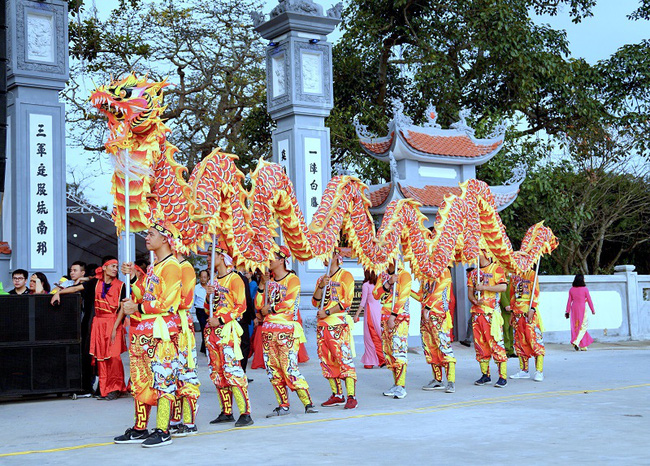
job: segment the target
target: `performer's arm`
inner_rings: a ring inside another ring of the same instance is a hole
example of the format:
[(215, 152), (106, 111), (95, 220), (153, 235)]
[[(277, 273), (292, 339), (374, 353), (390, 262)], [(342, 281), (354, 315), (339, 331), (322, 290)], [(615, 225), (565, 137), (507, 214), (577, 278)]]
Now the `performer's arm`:
[(410, 274), (404, 271), (399, 273), (397, 285), (398, 287), (396, 297), (396, 301), (392, 311), (392, 313), (400, 315), (406, 313), (405, 305), (410, 296), (411, 290), (411, 284), (412, 280)]
[(341, 312), (345, 313), (349, 311), (354, 297), (354, 279), (351, 273), (344, 271), (341, 275), (341, 293), (339, 297), (339, 301), (338, 305), (334, 307), (331, 311), (332, 313), (337, 312)]
[(230, 282), (230, 291), (233, 301), (233, 307), (229, 313), (220, 316), (224, 323), (241, 318), (246, 310), (245, 284), (238, 274), (235, 273)]
[(312, 305), (317, 308), (319, 308), (324, 294), (324, 288), (327, 284), (326, 281), (328, 277), (325, 275), (318, 278), (314, 292), (312, 296)]

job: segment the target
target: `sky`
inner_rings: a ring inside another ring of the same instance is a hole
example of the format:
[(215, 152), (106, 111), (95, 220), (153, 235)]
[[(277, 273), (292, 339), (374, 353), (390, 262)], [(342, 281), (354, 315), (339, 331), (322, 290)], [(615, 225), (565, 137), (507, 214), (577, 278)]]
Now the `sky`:
[[(638, 7), (639, 0), (599, 0), (593, 11), (593, 16), (577, 24), (571, 22), (567, 9), (554, 17), (546, 15), (537, 17), (536, 22), (549, 24), (553, 28), (566, 30), (570, 46), (571, 56), (575, 58), (583, 58), (591, 64), (608, 57), (623, 45), (637, 43), (650, 38), (650, 24), (646, 21), (630, 21), (625, 17)], [(109, 193), (112, 165), (107, 156), (101, 157), (99, 161), (91, 164), (88, 163), (88, 155), (78, 148), (67, 146), (67, 166), (76, 173), (76, 178), (85, 178), (85, 186), (84, 193), (91, 202), (100, 206), (108, 206), (112, 204), (112, 199)], [(104, 18), (118, 5), (118, 0), (101, 0), (96, 2), (99, 18)], [(326, 10), (338, 1), (325, 0), (319, 2)], [(273, 0), (268, 2), (264, 12), (268, 13), (278, 3)], [(341, 36), (338, 28), (329, 38), (333, 43)], [(68, 174), (68, 182), (73, 181)]]

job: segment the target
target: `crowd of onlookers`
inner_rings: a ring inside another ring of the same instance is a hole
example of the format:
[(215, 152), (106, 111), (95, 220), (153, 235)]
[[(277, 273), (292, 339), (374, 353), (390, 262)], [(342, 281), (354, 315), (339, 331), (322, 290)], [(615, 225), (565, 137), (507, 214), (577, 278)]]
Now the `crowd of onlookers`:
[(77, 261), (70, 266), (69, 275), (63, 277), (55, 283), (51, 285), (45, 274), (41, 272), (35, 272), (30, 275), (28, 271), (24, 269), (17, 269), (12, 272), (12, 280), (14, 288), (7, 293), (13, 295), (40, 294), (53, 294), (62, 289), (70, 286), (77, 285), (89, 279), (86, 273), (87, 270), (93, 270), (93, 266), (88, 266), (85, 262)]

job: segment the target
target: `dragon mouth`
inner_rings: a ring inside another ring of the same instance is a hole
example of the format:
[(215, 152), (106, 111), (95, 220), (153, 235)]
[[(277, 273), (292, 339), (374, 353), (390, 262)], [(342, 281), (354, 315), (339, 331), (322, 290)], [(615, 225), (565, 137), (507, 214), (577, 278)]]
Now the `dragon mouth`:
[(104, 113), (108, 115), (108, 114), (113, 115), (116, 119), (121, 120), (125, 119), (127, 115), (120, 107), (116, 106), (112, 100), (105, 95), (101, 94), (91, 99), (92, 105)]

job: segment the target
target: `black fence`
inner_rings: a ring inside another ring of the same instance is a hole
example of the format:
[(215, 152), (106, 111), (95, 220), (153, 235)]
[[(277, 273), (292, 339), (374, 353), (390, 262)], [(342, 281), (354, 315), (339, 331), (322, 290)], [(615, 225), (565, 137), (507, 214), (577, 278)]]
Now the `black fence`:
[(82, 358), (81, 339), (81, 296), (77, 294), (61, 296), (61, 303), (58, 307), (50, 305), (51, 295), (24, 295), (0, 296), (0, 397), (75, 392), (81, 391), (82, 377), (81, 362)]

